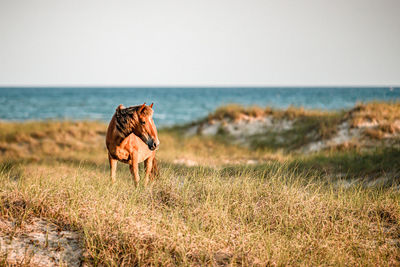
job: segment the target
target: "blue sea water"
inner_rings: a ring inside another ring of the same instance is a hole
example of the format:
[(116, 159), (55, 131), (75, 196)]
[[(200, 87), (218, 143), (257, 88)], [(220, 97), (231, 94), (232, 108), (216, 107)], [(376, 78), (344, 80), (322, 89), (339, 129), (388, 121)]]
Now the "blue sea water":
[(400, 88), (392, 88), (386, 87), (374, 88), (370, 87), (364, 88), (324, 88), (302, 88), (298, 87), (288, 88), (47, 88), (29, 88), (1, 87), (0, 92), (0, 120), (35, 120), (52, 119), (93, 120), (109, 121), (118, 105), (132, 106), (145, 102), (149, 104), (153, 102), (155, 111), (154, 118), (157, 125), (164, 126), (185, 123), (204, 117), (221, 105), (232, 103), (237, 103), (247, 106), (251, 105), (268, 106), (279, 108), (286, 108), (291, 105), (296, 106), (302, 106), (306, 108), (336, 110), (351, 108), (358, 102), (366, 102), (374, 100), (400, 100)]

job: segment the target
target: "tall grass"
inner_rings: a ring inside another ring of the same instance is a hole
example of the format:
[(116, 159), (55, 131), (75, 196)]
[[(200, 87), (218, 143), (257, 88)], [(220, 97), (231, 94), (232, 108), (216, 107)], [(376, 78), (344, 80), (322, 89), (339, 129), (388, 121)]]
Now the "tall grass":
[[(148, 187), (135, 187), (127, 166), (119, 164), (116, 183), (110, 182), (104, 140), (105, 124), (93, 122), (32, 122), (28, 123), (0, 123), (0, 234), (11, 236), (20, 232), (37, 217), (51, 221), (63, 228), (74, 230), (81, 234), (81, 242), (86, 251), (85, 264), (114, 266), (125, 265), (199, 266), (210, 265), (277, 266), (290, 265), (329, 265), (386, 266), (400, 264), (400, 194), (396, 181), (388, 188), (365, 188), (359, 185), (345, 187), (335, 183), (331, 176), (347, 170), (354, 176), (393, 173), (393, 182), (398, 178), (398, 149), (365, 152), (330, 151), (308, 156), (286, 154), (250, 149), (204, 137), (186, 137), (173, 129), (160, 131), (161, 148), (157, 155), (161, 166), (161, 177)], [(190, 168), (173, 162), (181, 157), (195, 160), (200, 166)], [(254, 166), (237, 164), (254, 158), (259, 162)], [(12, 230), (3, 226), (2, 221), (14, 222)], [(296, 111), (297, 120), (301, 120), (304, 111)], [(327, 129), (331, 129), (329, 123), (337, 118), (327, 118)]]
[(156, 265), (223, 265), (227, 264), (253, 265), (383, 265), (400, 263), (398, 247), (387, 241), (398, 238), (400, 217), (399, 194), (391, 189), (383, 191), (368, 190), (357, 187), (346, 190), (324, 186), (309, 174), (296, 173), (284, 165), (272, 164), (264, 166), (257, 172), (245, 167), (233, 172), (203, 168), (188, 168), (165, 165), (159, 179), (149, 187), (135, 189), (126, 168), (119, 172), (119, 178), (115, 184), (110, 183), (104, 166), (88, 169), (83, 162), (80, 167), (64, 165), (52, 166), (32, 164), (25, 165), (23, 172), (17, 180), (10, 175), (11, 170), (2, 173), (0, 183), (1, 217), (18, 221), (18, 225), (27, 224), (32, 217), (44, 217), (62, 226), (74, 229), (82, 233), (82, 241), (87, 251), (86, 261), (90, 264), (118, 265), (123, 264)]

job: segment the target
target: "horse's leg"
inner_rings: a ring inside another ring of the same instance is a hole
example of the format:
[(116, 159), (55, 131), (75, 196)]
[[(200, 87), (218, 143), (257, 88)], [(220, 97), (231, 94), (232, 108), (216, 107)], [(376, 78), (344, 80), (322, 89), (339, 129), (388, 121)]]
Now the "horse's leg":
[(130, 171), (134, 178), (135, 182), (135, 186), (137, 187), (139, 183), (140, 178), (139, 173), (139, 168), (137, 159), (137, 155), (136, 155), (133, 153), (131, 153), (131, 158)]
[(153, 165), (154, 156), (151, 156), (144, 161), (145, 171), (145, 184), (146, 186), (149, 180), (149, 176), (150, 177)]
[(110, 175), (112, 182), (115, 182), (116, 171), (117, 165), (117, 160), (112, 158), (109, 153), (108, 155), (110, 167)]

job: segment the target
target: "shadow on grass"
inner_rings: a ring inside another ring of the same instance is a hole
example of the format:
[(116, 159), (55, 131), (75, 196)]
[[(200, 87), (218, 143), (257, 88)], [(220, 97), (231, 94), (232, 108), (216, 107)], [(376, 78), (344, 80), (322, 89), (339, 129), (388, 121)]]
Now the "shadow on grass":
[(6, 159), (0, 162), (0, 173), (7, 174), (8, 178), (15, 181), (20, 179), (23, 175), (23, 168), (22, 166), (27, 164), (33, 162), (33, 160), (27, 159)]
[[(227, 166), (222, 169), (218, 170), (214, 168), (205, 166), (188, 166), (163, 162), (159, 160), (159, 167), (161, 171), (165, 170), (173, 173), (174, 176), (196, 177), (203, 176), (209, 176), (217, 174), (227, 178), (232, 177), (251, 176), (257, 179), (267, 179), (279, 172), (283, 175), (295, 175), (307, 181), (311, 178), (317, 178), (327, 182), (338, 179), (352, 179), (371, 180), (384, 177), (396, 183), (400, 182), (400, 149), (392, 148), (376, 148), (375, 150), (363, 151), (365, 152), (355, 150), (322, 152), (314, 154), (299, 156), (287, 162), (268, 162), (263, 164), (253, 165), (235, 165)], [(16, 180), (20, 179), (23, 173), (23, 166), (32, 163), (51, 165), (64, 164), (76, 168), (81, 168), (103, 173), (109, 173), (109, 165), (107, 160), (91, 159), (90, 158), (82, 159), (75, 157), (57, 157), (51, 158), (47, 157), (39, 160), (31, 159), (27, 158), (23, 159), (3, 159), (0, 163), (0, 171), (7, 174), (12, 179)], [(130, 172), (127, 164), (118, 163), (117, 172), (118, 176), (125, 176), (130, 178)], [(141, 175), (144, 175), (143, 170), (143, 164), (140, 164)]]
[(264, 164), (254, 165), (238, 165), (228, 166), (222, 169), (219, 173), (224, 177), (232, 177), (251, 176), (258, 179), (268, 179), (279, 174), (282, 178), (289, 177), (296, 177), (307, 183), (311, 180), (317, 180), (323, 183), (330, 183), (333, 181), (341, 179), (357, 179), (365, 182), (383, 178), (387, 179), (385, 186), (395, 185), (400, 183), (400, 149), (384, 148), (372, 151), (360, 152), (356, 151), (334, 152), (322, 152), (317, 154), (300, 157), (285, 163), (277, 162), (269, 162)]
[(174, 176), (198, 177), (199, 175), (206, 176), (211, 176), (211, 175), (215, 174), (216, 170), (214, 168), (206, 166), (188, 166), (181, 164), (176, 164), (159, 161), (158, 164), (161, 171), (166, 170), (172, 172)]
[(239, 177), (251, 177), (255, 179), (265, 180), (274, 179), (279, 179), (280, 181), (285, 183), (285, 181), (289, 183), (296, 181), (297, 183), (306, 185), (313, 181), (319, 180), (323, 180), (318, 174), (315, 170), (311, 169), (310, 170), (304, 169), (286, 162), (268, 162), (264, 164), (254, 165), (236, 165), (228, 166), (224, 168), (220, 171), (221, 176), (226, 178)]
[(108, 166), (108, 162), (105, 161), (101, 163), (98, 163), (97, 161), (86, 159), (66, 158), (56, 158), (54, 162), (55, 163), (60, 163), (76, 167), (80, 167), (91, 170), (96, 170), (100, 168), (104, 168)]
[(340, 174), (340, 176), (347, 178), (351, 178), (372, 179), (384, 176), (392, 178), (395, 180), (400, 180), (400, 149), (390, 148), (377, 148), (376, 150), (363, 152), (351, 151), (335, 152), (321, 153), (297, 159), (290, 163), (290, 166), (295, 166), (300, 169), (307, 170), (313, 169), (323, 174)]

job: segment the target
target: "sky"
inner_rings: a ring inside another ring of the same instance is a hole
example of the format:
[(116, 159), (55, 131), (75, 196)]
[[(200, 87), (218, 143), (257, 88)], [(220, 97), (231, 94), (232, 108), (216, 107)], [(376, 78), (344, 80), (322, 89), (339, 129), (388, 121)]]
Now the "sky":
[(270, 1), (244, 0), (159, 0), (96, 1), (77, 0), (0, 0), (0, 86), (400, 86), (400, 0), (337, 0), (333, 1), (287, 0)]

